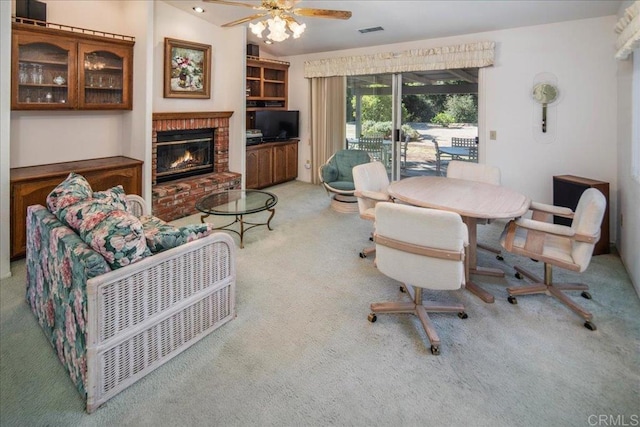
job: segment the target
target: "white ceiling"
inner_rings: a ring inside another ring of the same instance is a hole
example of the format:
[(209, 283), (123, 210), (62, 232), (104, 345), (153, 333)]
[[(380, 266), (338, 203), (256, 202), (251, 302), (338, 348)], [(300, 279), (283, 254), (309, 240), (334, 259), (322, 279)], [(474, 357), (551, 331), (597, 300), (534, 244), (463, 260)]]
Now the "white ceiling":
[[(352, 17), (348, 20), (301, 17), (297, 21), (306, 23), (306, 31), (298, 40), (293, 38), (267, 46), (248, 31), (248, 41), (259, 44), (261, 50), (275, 56), (288, 56), (346, 49), (444, 37), (565, 21), (592, 18), (617, 14), (623, 0), (427, 0), (420, 1), (344, 0), (323, 1), (301, 0), (296, 7), (347, 10), (352, 11)], [(209, 3), (199, 0), (163, 0), (167, 3), (193, 14), (218, 26), (257, 13), (250, 8)], [(357, 30), (377, 26), (383, 27), (384, 31), (362, 34)], [(197, 14), (192, 9), (195, 5), (205, 9), (205, 13)], [(246, 0), (242, 3), (259, 5), (260, 1)]]

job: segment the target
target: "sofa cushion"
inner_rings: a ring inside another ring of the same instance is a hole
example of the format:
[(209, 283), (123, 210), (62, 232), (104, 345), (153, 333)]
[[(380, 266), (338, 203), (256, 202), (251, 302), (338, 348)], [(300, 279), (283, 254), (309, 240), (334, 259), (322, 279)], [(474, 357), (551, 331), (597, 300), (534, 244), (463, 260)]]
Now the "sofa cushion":
[(59, 220), (77, 233), (83, 241), (87, 243), (94, 250), (102, 255), (113, 270), (133, 263), (151, 254), (147, 246), (140, 220), (132, 214), (122, 209), (117, 209), (115, 205), (107, 203), (102, 199), (88, 198), (59, 210), (56, 216)]
[(47, 197), (46, 201), (47, 207), (51, 213), (57, 216), (58, 211), (70, 205), (91, 197), (93, 192), (90, 185), (86, 179), (81, 175), (71, 172), (66, 179), (53, 189)]
[(213, 225), (208, 223), (189, 225), (179, 227), (175, 227), (156, 217), (151, 215), (145, 215), (140, 218), (142, 224), (147, 245), (152, 253), (158, 253), (204, 237), (210, 234), (215, 230)]
[[(104, 257), (113, 270), (136, 262), (152, 254), (147, 246), (142, 225), (139, 219), (132, 214), (123, 210), (110, 208), (103, 219), (89, 230), (87, 226), (81, 225), (82, 230), (80, 234), (84, 241)], [(97, 203), (105, 207), (109, 206), (102, 203)], [(88, 221), (93, 222), (89, 217)]]
[(84, 240), (84, 235), (107, 217), (109, 213), (115, 209), (113, 206), (91, 198), (87, 198), (58, 210), (56, 217), (64, 224), (72, 229)]
[(91, 194), (93, 198), (102, 202), (110, 205), (118, 209), (128, 211), (126, 196), (126, 194), (122, 185), (118, 185), (110, 189), (102, 191), (95, 191)]

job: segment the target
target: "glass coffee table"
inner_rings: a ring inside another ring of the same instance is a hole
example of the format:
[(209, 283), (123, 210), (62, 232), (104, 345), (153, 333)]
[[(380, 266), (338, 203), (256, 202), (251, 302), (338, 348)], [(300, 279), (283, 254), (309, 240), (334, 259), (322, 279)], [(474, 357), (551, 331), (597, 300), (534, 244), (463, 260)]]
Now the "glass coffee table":
[[(236, 218), (233, 221), (215, 229), (231, 231), (239, 235), (240, 239), (240, 248), (243, 248), (243, 236), (246, 231), (257, 226), (265, 225), (271, 230), (270, 222), (275, 213), (275, 206), (278, 201), (277, 196), (271, 193), (264, 191), (246, 189), (248, 190), (227, 190), (216, 192), (202, 198), (196, 202), (196, 208), (204, 214), (201, 217), (201, 223), (210, 215), (219, 216), (232, 216)], [(244, 215), (256, 213), (263, 211), (269, 211), (270, 215), (267, 221), (259, 223), (244, 221)], [(235, 223), (239, 223), (241, 227), (239, 231), (230, 227)]]

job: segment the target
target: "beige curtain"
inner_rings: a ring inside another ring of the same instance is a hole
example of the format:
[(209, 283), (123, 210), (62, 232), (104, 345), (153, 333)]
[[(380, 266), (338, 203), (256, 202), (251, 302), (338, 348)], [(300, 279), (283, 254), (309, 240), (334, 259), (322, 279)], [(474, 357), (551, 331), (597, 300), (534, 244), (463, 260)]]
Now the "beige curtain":
[(317, 60), (305, 62), (305, 78), (337, 76), (344, 76), (378, 74), (433, 70), (468, 68), (484, 67), (493, 65), (495, 53), (495, 42), (486, 41), (481, 42), (425, 49), (414, 49), (401, 52), (392, 52)]
[(335, 152), (345, 147), (346, 135), (346, 106), (345, 101), (346, 79), (343, 75), (334, 77), (323, 77), (310, 79), (311, 91), (311, 151), (312, 183), (316, 184), (320, 183), (318, 172), (319, 167)]
[(619, 19), (616, 25), (615, 30), (618, 35), (616, 43), (616, 59), (626, 59), (634, 50), (640, 46), (640, 1), (636, 1), (624, 11), (624, 15)]

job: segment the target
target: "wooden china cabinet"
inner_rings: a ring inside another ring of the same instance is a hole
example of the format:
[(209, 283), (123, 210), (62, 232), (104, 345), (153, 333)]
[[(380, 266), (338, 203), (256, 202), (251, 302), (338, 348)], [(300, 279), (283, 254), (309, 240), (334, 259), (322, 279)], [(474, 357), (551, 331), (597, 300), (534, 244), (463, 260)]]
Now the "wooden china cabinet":
[(14, 18), (12, 29), (12, 70), (11, 109), (16, 110), (132, 110), (132, 74), (134, 37), (125, 36), (18, 18)]

